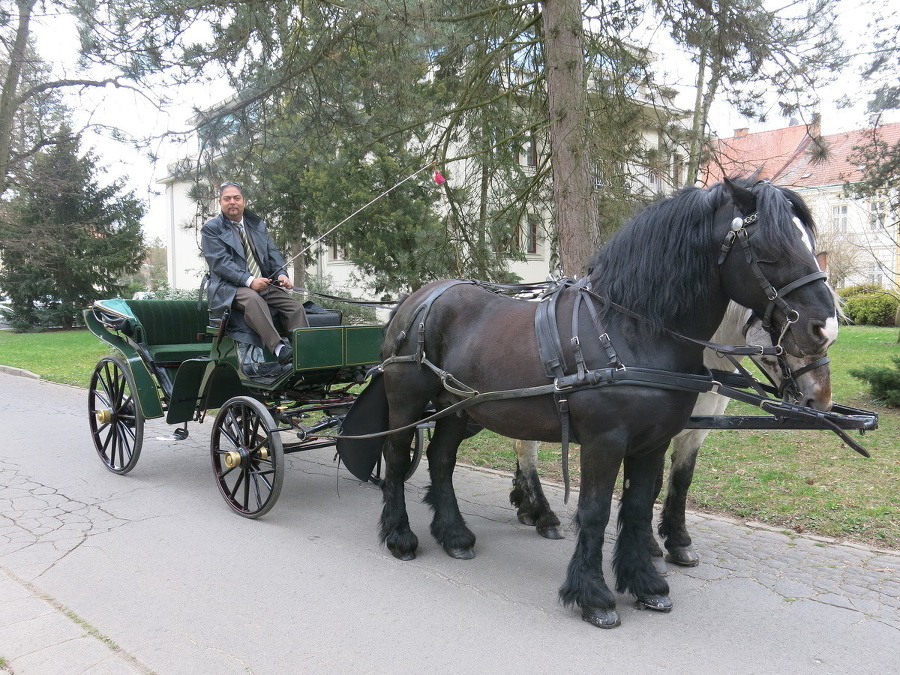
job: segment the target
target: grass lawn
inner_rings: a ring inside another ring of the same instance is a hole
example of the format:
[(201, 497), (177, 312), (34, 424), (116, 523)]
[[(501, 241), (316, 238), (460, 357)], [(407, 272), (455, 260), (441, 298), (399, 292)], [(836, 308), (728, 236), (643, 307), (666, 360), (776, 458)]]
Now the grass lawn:
[[(712, 431), (701, 451), (689, 502), (692, 509), (726, 514), (783, 527), (787, 530), (817, 534), (900, 550), (900, 409), (882, 407), (868, 395), (867, 384), (850, 376), (848, 370), (866, 365), (893, 367), (891, 356), (900, 354), (896, 328), (842, 327), (839, 340), (831, 350), (834, 399), (842, 404), (878, 412), (880, 428), (859, 439), (873, 456), (867, 460), (842, 444), (838, 437), (826, 431)], [(97, 360), (110, 352), (108, 347), (86, 331), (51, 332), (39, 334), (16, 334), (0, 330), (0, 364), (24, 368), (53, 381), (86, 387)], [(509, 471), (516, 469), (512, 441), (484, 431), (460, 446), (460, 462)], [(544, 443), (540, 453), (541, 474), (546, 480), (560, 481), (560, 446)], [(574, 486), (578, 484), (578, 446), (572, 446), (570, 461)], [(732, 401), (729, 414), (758, 414), (758, 410)]]
[(87, 330), (59, 331), (51, 331), (43, 333), (24, 333), (18, 334), (4, 329), (0, 334), (0, 364), (24, 369), (35, 373), (48, 380), (84, 387), (88, 386), (92, 372), (98, 360), (110, 352), (110, 347), (99, 340)]

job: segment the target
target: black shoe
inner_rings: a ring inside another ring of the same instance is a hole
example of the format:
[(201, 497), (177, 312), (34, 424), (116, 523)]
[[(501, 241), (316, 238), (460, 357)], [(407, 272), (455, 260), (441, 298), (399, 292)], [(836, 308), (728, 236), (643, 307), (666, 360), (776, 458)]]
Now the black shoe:
[(290, 346), (286, 342), (282, 342), (283, 346), (279, 351), (277, 356), (279, 364), (293, 364), (293, 352)]
[(250, 378), (257, 379), (273, 380), (281, 377), (293, 370), (289, 365), (271, 362), (264, 363), (258, 363), (246, 364), (243, 368), (245, 374)]

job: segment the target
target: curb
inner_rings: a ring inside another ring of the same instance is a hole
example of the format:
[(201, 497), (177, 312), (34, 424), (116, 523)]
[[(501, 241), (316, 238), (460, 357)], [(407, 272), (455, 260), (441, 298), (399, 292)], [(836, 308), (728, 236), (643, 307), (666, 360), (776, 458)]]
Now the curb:
[(32, 379), (40, 380), (41, 376), (28, 370), (0, 364), (0, 372), (11, 375), (29, 378)]

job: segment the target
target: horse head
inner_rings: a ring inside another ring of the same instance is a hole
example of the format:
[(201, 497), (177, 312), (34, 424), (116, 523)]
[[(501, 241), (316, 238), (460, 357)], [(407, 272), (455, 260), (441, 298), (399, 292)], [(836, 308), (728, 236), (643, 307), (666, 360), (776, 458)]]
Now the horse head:
[[(785, 352), (779, 356), (765, 354), (751, 358), (778, 389), (781, 396), (787, 402), (801, 405), (824, 411), (830, 410), (833, 404), (829, 361), (825, 353), (798, 357)], [(767, 346), (771, 345), (771, 334), (763, 327), (762, 320), (751, 311), (746, 310), (749, 316), (745, 325), (746, 344)]]
[(726, 181), (710, 189), (712, 194), (718, 194), (721, 199), (714, 220), (715, 239), (721, 243), (717, 262), (723, 289), (730, 298), (751, 309), (761, 318), (763, 327), (771, 334), (773, 344), (781, 345), (788, 354), (800, 358), (820, 357), (837, 338), (838, 322), (837, 304), (814, 255), (815, 226), (809, 209), (796, 193), (763, 181), (750, 186), (741, 181)]

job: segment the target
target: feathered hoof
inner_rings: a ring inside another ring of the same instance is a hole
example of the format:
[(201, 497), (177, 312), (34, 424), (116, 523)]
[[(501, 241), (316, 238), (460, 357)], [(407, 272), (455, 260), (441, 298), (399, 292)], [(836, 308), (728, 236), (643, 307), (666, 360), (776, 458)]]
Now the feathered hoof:
[(670, 572), (665, 560), (662, 555), (657, 556), (652, 556), (651, 560), (654, 567), (657, 572), (662, 576), (667, 576)]
[(667, 613), (672, 610), (673, 604), (671, 600), (668, 596), (660, 595), (650, 595), (637, 598), (637, 609), (649, 609), (660, 612)]
[(605, 611), (598, 608), (590, 607), (582, 607), (582, 619), (587, 622), (597, 627), (606, 629), (618, 627), (621, 623), (618, 613), (614, 610)]
[(469, 560), (476, 558), (474, 548), (445, 548), (446, 553), (453, 558), (463, 560)]
[(553, 540), (560, 540), (565, 538), (557, 526), (544, 526), (542, 527), (538, 527), (537, 531), (539, 535), (545, 538)]
[(525, 525), (530, 526), (535, 526), (537, 521), (528, 513), (518, 513), (518, 518), (519, 522)]
[(700, 564), (700, 559), (691, 546), (685, 547), (674, 547), (668, 550), (665, 559), (669, 562), (685, 567), (694, 567)]

